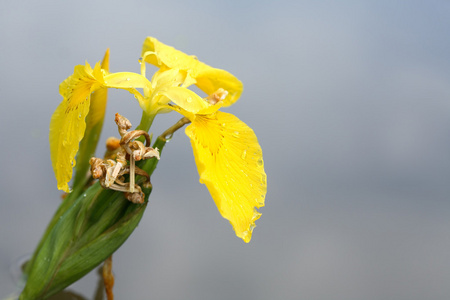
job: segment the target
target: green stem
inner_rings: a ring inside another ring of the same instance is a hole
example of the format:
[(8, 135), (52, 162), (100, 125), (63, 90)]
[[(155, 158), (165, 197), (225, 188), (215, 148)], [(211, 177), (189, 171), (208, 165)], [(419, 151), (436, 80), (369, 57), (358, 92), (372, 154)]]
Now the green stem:
[[(156, 114), (148, 114), (144, 111), (143, 111), (140, 123), (136, 128), (136, 130), (143, 130), (147, 133), (150, 129), (154, 119), (156, 116)], [(138, 138), (135, 140), (142, 142), (144, 142), (144, 137), (142, 136)]]
[(148, 132), (151, 127), (151, 126), (156, 115), (157, 114), (148, 114), (144, 111), (143, 111), (140, 123), (137, 127), (136, 129), (139, 130), (143, 130), (147, 132)]
[(173, 125), (165, 131), (159, 136), (159, 139), (166, 141), (170, 139), (174, 133), (185, 125), (191, 122), (190, 121), (188, 118), (184, 117), (183, 117)]

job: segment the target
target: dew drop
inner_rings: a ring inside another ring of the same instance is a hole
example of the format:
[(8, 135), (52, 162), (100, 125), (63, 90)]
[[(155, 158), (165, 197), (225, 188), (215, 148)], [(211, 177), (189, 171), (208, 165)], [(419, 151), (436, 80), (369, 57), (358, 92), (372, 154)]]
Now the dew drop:
[(244, 174), (247, 178), (249, 175), (245, 172), (247, 171), (245, 171), (242, 169), (240, 170), (242, 174)]
[(266, 180), (266, 176), (264, 173), (261, 177), (261, 186), (262, 186), (266, 185), (267, 179)]
[(189, 103), (193, 102), (192, 101), (192, 98), (190, 97), (189, 97), (185, 100)]
[(82, 115), (81, 116), (81, 112), (78, 116), (79, 119), (81, 119)]
[(246, 158), (247, 154), (247, 150), (244, 150), (241, 155), (241, 158), (244, 159)]
[(173, 134), (172, 132), (171, 134), (170, 134), (166, 136), (165, 137), (166, 143), (170, 142), (171, 138), (172, 140)]
[(257, 164), (258, 166), (262, 166), (263, 165), (263, 161), (261, 157), (259, 160), (258, 158)]
[(126, 78), (126, 81), (130, 81), (130, 78)]

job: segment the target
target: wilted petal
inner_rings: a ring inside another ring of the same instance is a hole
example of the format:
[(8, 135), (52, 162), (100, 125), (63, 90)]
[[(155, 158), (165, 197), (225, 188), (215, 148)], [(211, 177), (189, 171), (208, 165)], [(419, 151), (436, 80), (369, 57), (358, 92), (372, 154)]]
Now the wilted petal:
[(186, 129), (186, 133), (190, 138), (201, 182), (207, 186), (222, 216), (230, 221), (237, 235), (246, 242), (250, 241), (255, 221), (262, 215), (255, 209), (264, 206), (267, 185), (262, 156), (262, 150), (252, 129), (233, 115), (217, 111), (214, 115), (202, 116), (198, 115)]

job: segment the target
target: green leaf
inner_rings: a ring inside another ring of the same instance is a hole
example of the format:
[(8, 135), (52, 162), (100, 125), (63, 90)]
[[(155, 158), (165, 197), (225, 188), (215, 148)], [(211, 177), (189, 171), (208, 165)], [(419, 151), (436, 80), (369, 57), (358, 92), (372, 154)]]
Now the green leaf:
[(20, 299), (39, 299), (50, 296), (63, 289), (83, 276), (102, 262), (122, 244), (131, 233), (139, 221), (146, 205), (135, 205), (124, 198), (121, 194), (105, 190), (97, 183), (80, 196), (74, 204), (64, 213), (48, 235), (36, 257), (34, 265), (28, 276), (27, 284)]
[[(75, 174), (72, 187), (73, 189), (72, 193), (75, 193), (77, 197), (81, 194), (89, 178), (87, 176), (89, 172), (90, 166), (89, 162), (90, 158), (94, 156), (102, 128), (103, 124), (103, 118), (98, 123), (94, 125), (91, 129), (86, 131), (84, 136), (80, 143), (78, 152), (76, 160), (77, 162), (75, 168)], [(87, 120), (88, 124), (90, 115), (88, 113)]]
[[(44, 299), (60, 291), (85, 275), (101, 263), (119, 248), (136, 228), (146, 208), (151, 189), (143, 189), (146, 196), (145, 204), (134, 204), (124, 198), (123, 193), (103, 189), (97, 182), (77, 198), (65, 205), (65, 199), (52, 220), (43, 238), (35, 252), (26, 270), (28, 277), (26, 285), (19, 299), (23, 300), (32, 299)], [(158, 162), (156, 158), (145, 160), (140, 167), (151, 175), (155, 169)], [(161, 151), (165, 144), (163, 140), (157, 139), (154, 146)]]

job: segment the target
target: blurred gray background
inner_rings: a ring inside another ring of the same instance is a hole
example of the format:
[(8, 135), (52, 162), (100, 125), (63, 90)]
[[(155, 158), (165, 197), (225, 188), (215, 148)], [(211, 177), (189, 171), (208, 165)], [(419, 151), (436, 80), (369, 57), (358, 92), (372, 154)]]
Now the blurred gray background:
[[(100, 61), (107, 46), (111, 48), (111, 72), (139, 71), (138, 59), (145, 36), (153, 36), (215, 67), (226, 69), (243, 81), (245, 89), (241, 99), (225, 111), (233, 113), (255, 130), (263, 149), (268, 185), (266, 204), (249, 245), (236, 238), (230, 224), (220, 216), (205, 186), (200, 185), (189, 140), (180, 130), (166, 147), (161, 161), (152, 179), (154, 187), (149, 206), (137, 230), (114, 256), (116, 299), (228, 299), (450, 299), (450, 1), (444, 1), (201, 1), (4, 1), (0, 3), (1, 178), (0, 183), (0, 299), (15, 290), (12, 273), (21, 257), (32, 252), (60, 201), (49, 158), (48, 127), (51, 115), (61, 99), (58, 84), (72, 73), (75, 65)], [(102, 141), (117, 133), (113, 123), (114, 113), (119, 112), (138, 125), (140, 110), (134, 98), (125, 91), (111, 90)], [(98, 278), (95, 271), (69, 289), (92, 300)], [(158, 116), (152, 131), (157, 135), (179, 118), (176, 114)]]

